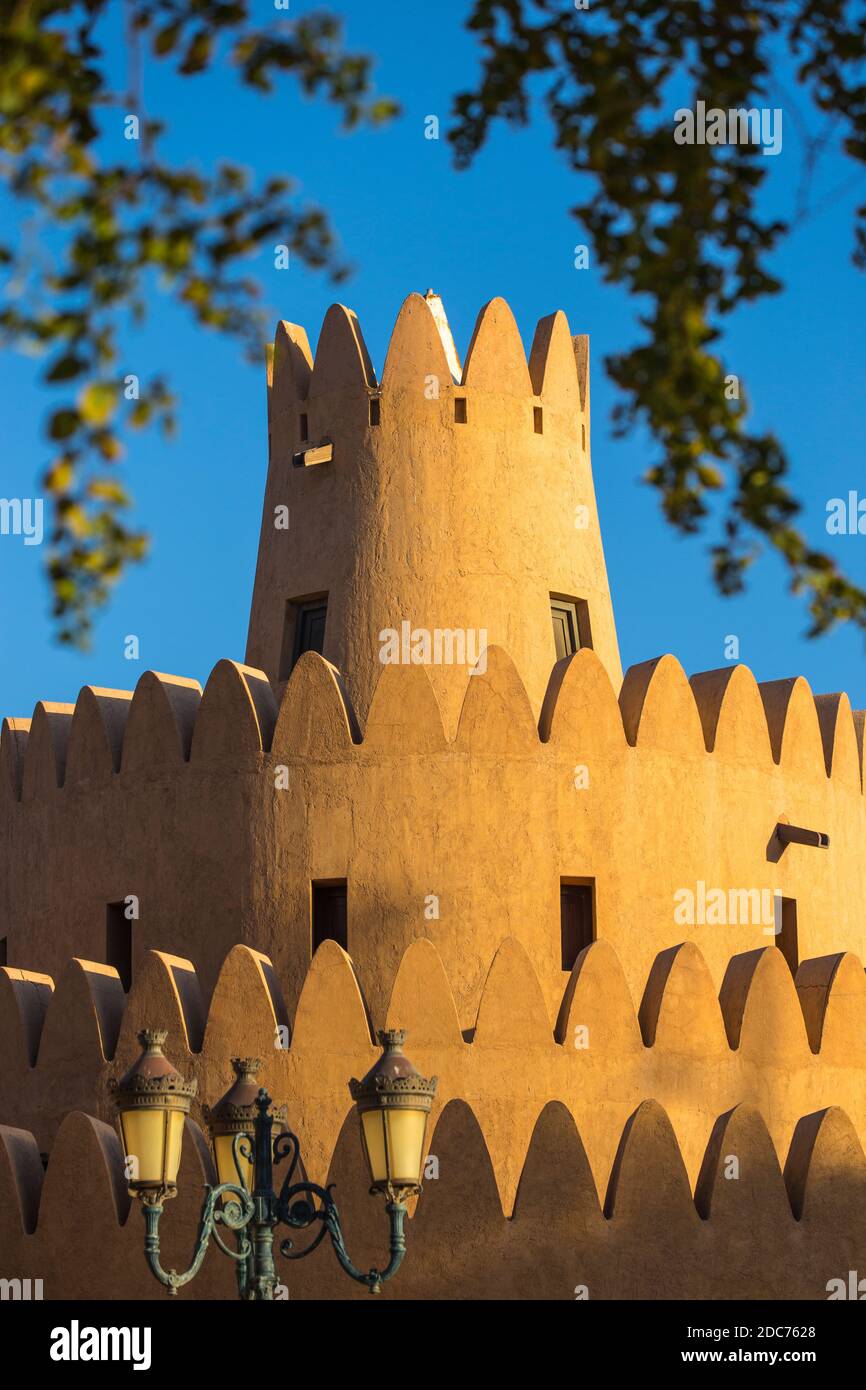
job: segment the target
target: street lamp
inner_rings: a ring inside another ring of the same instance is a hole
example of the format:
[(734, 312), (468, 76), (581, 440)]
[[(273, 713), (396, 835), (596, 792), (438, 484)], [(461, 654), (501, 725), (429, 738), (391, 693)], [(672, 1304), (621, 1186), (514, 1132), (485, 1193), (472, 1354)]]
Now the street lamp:
[[(403, 1032), (379, 1032), (383, 1054), (362, 1081), (350, 1081), (350, 1093), (357, 1104), (373, 1193), (385, 1193), (390, 1235), (390, 1260), (384, 1270), (359, 1271), (348, 1257), (332, 1188), (294, 1179), (300, 1156), (299, 1140), (287, 1127), (284, 1107), (273, 1112), (270, 1095), (256, 1082), (260, 1059), (231, 1059), (237, 1077), (230, 1089), (205, 1117), (210, 1128), (219, 1183), (206, 1188), (193, 1260), (186, 1272), (165, 1271), (160, 1264), (159, 1224), (165, 1201), (175, 1196), (184, 1121), (196, 1091), (196, 1082), (185, 1082), (162, 1053), (166, 1032), (147, 1028), (138, 1035), (144, 1051), (120, 1082), (109, 1081), (117, 1106), (130, 1193), (140, 1200), (145, 1220), (145, 1255), (153, 1275), (173, 1294), (198, 1274), (211, 1238), (235, 1262), (239, 1294), (245, 1300), (272, 1300), (277, 1280), (273, 1257), (274, 1229), (281, 1224), (296, 1232), (319, 1226), (310, 1244), (296, 1251), (291, 1239), (282, 1239), (279, 1250), (288, 1260), (306, 1257), (328, 1236), (340, 1265), (350, 1277), (376, 1294), (397, 1271), (405, 1254), (404, 1224), (408, 1198), (419, 1193), (426, 1129), (438, 1079), (422, 1079), (403, 1052)], [(274, 1167), (288, 1158), (290, 1163), (278, 1194), (274, 1187)], [(236, 1250), (223, 1241), (221, 1226), (234, 1233)]]
[[(234, 1145), (235, 1136), (249, 1137), (253, 1133), (256, 1114), (256, 1103), (260, 1087), (256, 1078), (261, 1066), (260, 1058), (234, 1058), (230, 1061), (237, 1077), (233, 1085), (213, 1108), (203, 1107), (204, 1117), (210, 1131), (219, 1183), (226, 1185), (240, 1184), (248, 1191), (252, 1191), (254, 1171), (253, 1156), (247, 1144)], [(272, 1111), (273, 1118), (281, 1130), (285, 1128), (286, 1111), (284, 1106)]]
[(378, 1033), (384, 1052), (362, 1081), (350, 1080), (350, 1091), (359, 1111), (364, 1147), (372, 1182), (371, 1193), (385, 1192), (391, 1201), (403, 1201), (402, 1194), (410, 1195), (419, 1190), (421, 1165), (428, 1117), (436, 1087), (436, 1078), (429, 1082), (420, 1076), (402, 1050), (405, 1034), (402, 1030)]

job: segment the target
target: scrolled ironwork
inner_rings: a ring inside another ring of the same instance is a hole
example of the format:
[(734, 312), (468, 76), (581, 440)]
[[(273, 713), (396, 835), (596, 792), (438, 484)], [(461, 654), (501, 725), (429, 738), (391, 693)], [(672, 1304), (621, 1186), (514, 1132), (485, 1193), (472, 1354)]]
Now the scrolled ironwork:
[[(145, 1223), (145, 1257), (154, 1276), (173, 1295), (198, 1274), (211, 1240), (235, 1262), (239, 1294), (242, 1299), (273, 1299), (277, 1281), (272, 1249), (276, 1227), (284, 1227), (293, 1232), (316, 1230), (311, 1242), (297, 1250), (290, 1235), (280, 1241), (279, 1250), (286, 1259), (295, 1261), (312, 1254), (327, 1237), (344, 1272), (375, 1294), (396, 1274), (406, 1253), (404, 1222), (407, 1210), (404, 1190), (388, 1191), (385, 1209), (389, 1220), (389, 1260), (383, 1269), (359, 1270), (349, 1256), (331, 1184), (326, 1188), (310, 1181), (293, 1181), (301, 1160), (298, 1136), (287, 1129), (272, 1135), (274, 1117), (268, 1092), (259, 1090), (251, 1132), (234, 1133), (231, 1151), (239, 1181), (206, 1187), (192, 1260), (186, 1271), (164, 1270), (160, 1261), (159, 1225), (165, 1197), (171, 1194), (157, 1190), (141, 1194)], [(288, 1159), (288, 1166), (278, 1194), (273, 1186), (273, 1169)], [(242, 1164), (253, 1165), (253, 1192), (248, 1188)], [(232, 1249), (223, 1238), (220, 1227), (235, 1234), (237, 1249)]]
[[(150, 1269), (159, 1282), (166, 1286), (170, 1295), (176, 1295), (178, 1289), (190, 1281), (200, 1270), (211, 1236), (225, 1254), (237, 1261), (246, 1260), (250, 1252), (250, 1243), (245, 1234), (240, 1238), (237, 1251), (231, 1250), (223, 1241), (217, 1229), (218, 1222), (237, 1232), (243, 1232), (253, 1217), (256, 1208), (247, 1189), (231, 1184), (206, 1187), (193, 1257), (187, 1270), (180, 1274), (173, 1269), (167, 1271), (162, 1268), (160, 1261), (159, 1223), (164, 1209), (160, 1201), (143, 1202), (145, 1221), (145, 1255)], [(222, 1209), (217, 1206), (228, 1193), (238, 1200), (228, 1202)]]

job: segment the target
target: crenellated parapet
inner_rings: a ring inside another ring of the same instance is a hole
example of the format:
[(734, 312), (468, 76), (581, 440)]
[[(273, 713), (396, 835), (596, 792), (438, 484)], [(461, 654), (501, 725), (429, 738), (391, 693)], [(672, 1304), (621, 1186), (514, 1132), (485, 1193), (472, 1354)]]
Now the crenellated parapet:
[[(507, 936), (518, 938), (534, 962), (548, 1010), (557, 1010), (563, 989), (559, 893), (561, 879), (594, 883), (597, 937), (616, 948), (633, 994), (640, 990), (658, 953), (689, 941), (699, 947), (718, 990), (731, 957), (776, 943), (775, 923), (764, 916), (733, 921), (706, 906), (714, 894), (746, 906), (780, 895), (797, 902), (798, 960), (865, 950), (866, 838), (857, 719), (844, 695), (813, 697), (805, 680), (758, 685), (744, 666), (687, 678), (672, 656), (631, 668), (618, 701), (598, 656), (584, 649), (554, 668), (537, 723), (524, 684), (508, 655), (491, 647), (479, 672), (467, 678), (457, 729), (449, 739), (428, 671), (420, 666), (384, 667), (362, 728), (339, 672), (315, 653), (302, 657), (278, 706), (265, 674), (228, 661), (218, 663), (203, 692), (194, 682), (146, 673), (133, 693), (85, 689), (74, 708), (39, 704), (31, 720), (6, 721), (0, 741), (0, 886), (10, 962), (56, 974), (70, 954), (105, 960), (106, 905), (134, 898), (134, 971), (148, 949), (167, 950), (191, 959), (210, 989), (226, 951), (239, 940), (274, 959), (294, 1008), (311, 960), (310, 883), (345, 879), (348, 885), (348, 948), (365, 980), (375, 1020), (380, 1023), (401, 956), (418, 936), (432, 939), (446, 964), (462, 1028), (473, 1027), (488, 963)], [(773, 854), (772, 833), (785, 821), (829, 836), (826, 850), (795, 844)]]
[[(571, 974), (555, 1020), (548, 1011), (533, 964), (517, 941), (505, 941), (489, 966), (471, 1040), (463, 1036), (446, 970), (432, 942), (419, 939), (401, 959), (386, 1013), (388, 1022), (408, 1029), (415, 1063), (440, 1077), (430, 1134), (426, 1186), (411, 1244), (412, 1259), (395, 1297), (526, 1297), (527, 1241), (538, 1264), (532, 1296), (568, 1299), (584, 1283), (591, 1297), (827, 1298), (827, 1283), (865, 1265), (866, 1212), (866, 982), (860, 961), (848, 955), (803, 964), (795, 985), (775, 948), (733, 958), (718, 998), (705, 960), (691, 944), (660, 955), (635, 1001), (613, 948), (601, 941), (585, 949)], [(149, 1296), (137, 1212), (130, 1213), (106, 1083), (136, 1056), (136, 1032), (145, 1022), (169, 1029), (169, 1055), (184, 1075), (197, 1078), (199, 1094), (187, 1130), (180, 1196), (168, 1224), (179, 1251), (188, 1246), (202, 1182), (210, 1177), (200, 1106), (217, 1100), (230, 1082), (232, 1054), (261, 1055), (263, 1082), (288, 1110), (312, 1181), (332, 1181), (354, 1237), (376, 1260), (378, 1210), (368, 1200), (347, 1081), (376, 1057), (361, 981), (345, 952), (327, 942), (314, 959), (291, 1017), (271, 961), (241, 945), (228, 954), (208, 1005), (190, 961), (158, 954), (149, 955), (128, 999), (99, 965), (71, 962), (46, 1010), (43, 981), (9, 969), (0, 972), (0, 1026), (6, 1066), (0, 1080), (0, 1114), (16, 1122), (0, 1126), (1, 1274), (45, 1278), (46, 1297)], [(55, 1257), (78, 1210), (86, 1210), (100, 1261), (68, 1262)], [(282, 1266), (292, 1296), (346, 1296), (321, 1260), (301, 1279)], [(231, 1295), (215, 1259), (192, 1296)], [(458, 1238), (470, 1191), (475, 1224), (471, 1243)], [(443, 1265), (460, 1248), (452, 1285), (442, 1285)], [(468, 1247), (483, 1246), (488, 1259), (476, 1264)], [(71, 1212), (67, 1199), (71, 1179), (79, 1199)]]

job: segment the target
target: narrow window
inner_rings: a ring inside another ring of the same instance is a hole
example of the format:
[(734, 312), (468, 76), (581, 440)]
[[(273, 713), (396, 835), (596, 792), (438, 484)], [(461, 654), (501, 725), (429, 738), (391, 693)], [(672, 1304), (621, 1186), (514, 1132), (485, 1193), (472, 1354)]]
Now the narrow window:
[(296, 662), (304, 652), (311, 651), (321, 654), (323, 650), (327, 608), (327, 601), (318, 601), (314, 603), (300, 605), (298, 613), (295, 660)]
[(0, 966), (6, 966), (8, 963), (8, 937), (4, 937), (0, 939)]
[(776, 943), (787, 963), (792, 975), (796, 976), (799, 963), (797, 915), (797, 903), (795, 899), (777, 895), (775, 903), (776, 927)]
[(324, 940), (335, 940), (344, 950), (348, 950), (347, 926), (347, 880), (314, 881), (312, 885), (311, 926), (311, 944), (313, 955)]
[(551, 614), (555, 649), (557, 661), (571, 655), (582, 647), (593, 647), (589, 616), (588, 602), (580, 599), (570, 599), (551, 594)]
[(305, 412), (299, 415), (299, 424), (300, 442), (303, 443), (307, 441), (309, 436), (308, 431), (308, 416)]
[(560, 890), (561, 944), (562, 969), (571, 971), (580, 952), (595, 939), (595, 896), (593, 880), (561, 880)]
[(128, 993), (131, 987), (132, 967), (132, 922), (126, 918), (126, 903), (122, 901), (108, 904), (106, 916), (106, 963), (116, 969), (120, 978), (124, 991)]
[(380, 399), (377, 397), (371, 397), (369, 403), (369, 422), (371, 427), (380, 425)]
[(539, 434), (543, 434), (543, 407), (537, 406), (533, 406), (534, 433)]
[(467, 399), (464, 397), (455, 397), (454, 402), (454, 412), (455, 423), (467, 423)]
[(582, 447), (585, 452), (586, 446), (586, 433), (585, 426), (583, 425), (581, 426), (582, 442)]
[(280, 660), (280, 680), (287, 680), (301, 655), (307, 651), (323, 652), (327, 610), (327, 594), (314, 599), (299, 601), (291, 600), (286, 603), (283, 638)]

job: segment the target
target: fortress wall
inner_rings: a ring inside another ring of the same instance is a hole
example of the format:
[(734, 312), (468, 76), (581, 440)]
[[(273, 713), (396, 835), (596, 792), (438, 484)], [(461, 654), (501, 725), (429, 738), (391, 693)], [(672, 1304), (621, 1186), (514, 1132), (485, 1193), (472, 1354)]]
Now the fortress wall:
[[(600, 1199), (610, 1186), (622, 1130), (643, 1100), (656, 1099), (668, 1114), (693, 1191), (718, 1118), (744, 1102), (758, 1109), (782, 1167), (801, 1118), (840, 1105), (860, 1136), (866, 1135), (866, 984), (861, 963), (851, 955), (802, 965), (796, 987), (775, 947), (732, 958), (720, 1000), (699, 950), (689, 944), (659, 957), (639, 998), (633, 1002), (614, 949), (599, 941), (580, 954), (553, 1034), (534, 968), (518, 941), (506, 940), (490, 965), (472, 1042), (463, 1040), (446, 970), (432, 943), (421, 940), (409, 948), (400, 965), (386, 1017), (389, 1026), (407, 1029), (410, 1055), (421, 1071), (440, 1076), (434, 1116), (452, 1100), (467, 1101), (481, 1127), (504, 1213), (512, 1213), (527, 1147), (538, 1116), (549, 1100), (560, 1100), (575, 1119)], [(106, 1080), (122, 1075), (138, 1054), (137, 1033), (145, 1025), (169, 1029), (168, 1053), (179, 1070), (199, 1080), (193, 1118), (222, 1095), (231, 1080), (230, 1056), (259, 1054), (264, 1060), (263, 1081), (288, 1111), (302, 1140), (308, 1175), (323, 1182), (351, 1107), (347, 1080), (365, 1074), (375, 1058), (364, 994), (352, 962), (335, 943), (325, 942), (308, 971), (293, 1027), (289, 1027), (278, 974), (261, 954), (239, 945), (227, 957), (207, 1012), (190, 962), (158, 953), (150, 954), (126, 1004), (117, 977), (82, 961), (70, 963), (47, 1007), (10, 966), (0, 972), (0, 1023), (7, 1066), (0, 1079), (0, 1117), (34, 1133), (40, 1151), (49, 1152), (67, 1112), (78, 1108), (109, 1122), (113, 1115)], [(27, 1024), (39, 1035), (37, 1053), (27, 1052)]]
[[(407, 1265), (386, 1297), (572, 1298), (576, 1284), (587, 1284), (591, 1297), (825, 1298), (827, 1281), (866, 1267), (866, 1159), (863, 1154), (866, 987), (859, 960), (801, 967), (802, 1006), (776, 949), (732, 961), (732, 982), (718, 1003), (700, 953), (690, 945), (657, 964), (637, 1015), (613, 950), (599, 941), (581, 954), (555, 1042), (532, 965), (517, 942), (503, 944), (486, 981), (474, 1041), (463, 1042), (443, 965), (430, 942), (417, 942), (402, 961), (387, 1019), (408, 1029), (410, 1057), (422, 1071), (440, 1075), (428, 1149), (438, 1163), (410, 1223)], [(143, 1263), (141, 1216), (129, 1207), (105, 1083), (136, 1056), (135, 1030), (145, 1022), (169, 1028), (168, 1054), (181, 1071), (199, 1079), (199, 1095), (187, 1132), (178, 1199), (167, 1206), (163, 1265), (185, 1267), (203, 1182), (212, 1178), (200, 1132), (201, 1102), (213, 1103), (230, 1083), (229, 1055), (259, 1053), (264, 1059), (263, 1081), (289, 1110), (310, 1179), (335, 1181), (352, 1257), (366, 1266), (381, 1261), (385, 1232), (381, 1202), (369, 1198), (346, 1080), (368, 1068), (375, 1055), (357, 977), (343, 951), (326, 942), (309, 971), (288, 1050), (272, 1046), (282, 1006), (270, 963), (240, 946), (226, 960), (203, 1028), (195, 991), (172, 958), (150, 956), (119, 1018), (80, 964), (78, 994), (66, 979), (45, 1014), (35, 1069), (21, 1068), (25, 1017), (38, 1007), (38, 995), (14, 998), (14, 971), (0, 972), (0, 1013), (7, 1055), (14, 1055), (15, 1024), (20, 1026), (18, 1074), (3, 1075), (0, 1135), (0, 1277), (43, 1278), (46, 1298), (161, 1296)], [(359, 1296), (324, 1251), (299, 1267), (279, 1266), (292, 1298)], [(212, 1252), (201, 1277), (181, 1297), (232, 1296), (229, 1262)], [(590, 1030), (587, 1048), (572, 1046), (577, 1019)], [(60, 1037), (68, 1051), (68, 1074), (56, 1074)], [(465, 1240), (469, 1203), (473, 1211), (474, 1241)], [(77, 1095), (69, 1086), (73, 1073), (87, 1080)], [(38, 1150), (51, 1151), (44, 1179)], [(113, 1057), (101, 1055), (115, 1031)]]
[[(855, 723), (845, 697), (813, 697), (804, 680), (759, 686), (743, 666), (687, 679), (671, 656), (630, 670), (619, 704), (596, 654), (583, 650), (554, 669), (538, 729), (520, 676), (504, 652), (489, 650), (486, 672), (469, 678), (456, 739), (448, 743), (426, 667), (384, 667), (362, 736), (338, 672), (313, 653), (298, 663), (279, 710), (264, 674), (224, 661), (216, 667), (202, 698), (194, 684), (147, 673), (134, 693), (83, 691), (74, 712), (38, 707), (28, 730), (6, 724), (0, 744), (0, 905), (11, 965), (58, 976), (70, 955), (104, 960), (106, 904), (136, 894), (141, 914), (134, 927), (135, 970), (148, 949), (168, 951), (193, 961), (207, 1000), (225, 953), (239, 940), (269, 955), (280, 974), (292, 1015), (310, 962), (310, 880), (349, 879), (349, 948), (380, 1024), (401, 957), (418, 936), (434, 941), (445, 962), (463, 1030), (474, 1028), (485, 975), (500, 942), (513, 935), (532, 958), (552, 1028), (567, 981), (560, 961), (559, 880), (565, 876), (596, 878), (597, 936), (615, 948), (633, 996), (639, 998), (657, 954), (688, 939), (699, 947), (718, 991), (731, 957), (775, 942), (763, 923), (692, 925), (675, 920), (675, 894), (684, 889), (777, 890), (797, 900), (801, 960), (848, 950), (866, 957), (861, 905), (866, 895), (866, 833)], [(830, 834), (829, 850), (790, 845), (777, 863), (767, 862), (768, 839), (780, 818)], [(575, 786), (575, 768), (584, 768), (589, 785)]]

